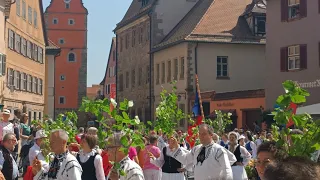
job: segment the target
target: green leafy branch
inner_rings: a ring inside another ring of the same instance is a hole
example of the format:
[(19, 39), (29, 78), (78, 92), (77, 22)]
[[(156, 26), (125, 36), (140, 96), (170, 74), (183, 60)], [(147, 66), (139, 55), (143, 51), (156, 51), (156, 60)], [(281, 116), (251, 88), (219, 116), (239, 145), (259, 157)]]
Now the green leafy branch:
[[(308, 113), (302, 114), (294, 114), (292, 109), (290, 108), (290, 104), (292, 103), (300, 105), (306, 102), (306, 97), (310, 95), (307, 91), (298, 86), (295, 82), (287, 80), (283, 84), (285, 94), (279, 96), (276, 102), (279, 107), (273, 112), (276, 123), (272, 125), (274, 137), (277, 141), (277, 146), (283, 150), (287, 155), (292, 156), (305, 156), (311, 158), (312, 154), (316, 151), (320, 149), (320, 127), (319, 129), (320, 122), (314, 120)], [(303, 134), (291, 134), (289, 129), (285, 127), (279, 130), (279, 126), (284, 126), (288, 123), (290, 119), (294, 122), (295, 128), (303, 131)], [(288, 143), (288, 138), (290, 138), (292, 142)]]
[[(186, 118), (186, 116), (180, 108), (179, 109), (177, 104), (178, 100), (178, 97), (176, 93), (177, 87), (176, 89), (175, 82), (171, 83), (172, 88), (171, 92), (169, 92), (165, 89), (164, 88), (160, 94), (161, 101), (159, 105), (156, 109), (156, 118), (157, 118), (155, 122), (155, 130), (159, 131), (160, 130), (164, 133), (168, 134), (170, 136), (175, 131), (175, 127), (177, 127), (179, 121), (185, 118)], [(148, 122), (149, 126), (150, 125), (152, 123)]]

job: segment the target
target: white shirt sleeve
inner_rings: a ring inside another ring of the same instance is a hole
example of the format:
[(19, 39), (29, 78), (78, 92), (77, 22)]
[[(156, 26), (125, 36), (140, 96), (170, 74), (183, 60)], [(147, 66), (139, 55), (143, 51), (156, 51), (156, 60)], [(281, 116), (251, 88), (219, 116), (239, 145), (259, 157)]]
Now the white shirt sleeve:
[(191, 151), (189, 151), (181, 147), (177, 148), (178, 149), (173, 152), (168, 148), (167, 149), (167, 155), (168, 155), (174, 158), (184, 165), (188, 165), (192, 163), (193, 163), (194, 154), (197, 147), (197, 146), (193, 148), (192, 147)]
[(5, 161), (3, 155), (2, 151), (0, 151), (0, 170), (2, 170), (4, 162)]
[(72, 167), (67, 168), (66, 166), (66, 170), (67, 172), (65, 173), (69, 174), (66, 176), (69, 177), (65, 180), (82, 180), (81, 176), (82, 174), (82, 170), (80, 164), (76, 164), (72, 163), (73, 164), (69, 163), (71, 164), (69, 165), (74, 167)]
[(250, 142), (250, 146), (252, 150), (252, 158), (255, 159), (256, 159), (257, 153), (257, 148), (256, 144), (252, 141)]
[[(233, 155), (234, 156), (229, 155), (228, 150), (224, 149), (219, 149), (216, 154), (215, 157), (218, 161), (220, 164), (222, 168), (222, 175), (221, 173), (220, 177), (224, 177), (227, 180), (231, 180), (233, 179), (233, 175), (231, 167), (231, 163), (233, 164), (236, 160), (235, 156)], [(230, 153), (232, 154), (231, 151)]]
[(244, 167), (245, 166), (248, 164), (251, 159), (251, 155), (247, 150), (247, 149), (241, 146), (240, 145), (240, 149), (241, 155), (243, 159), (242, 164), (243, 162)]
[(35, 148), (31, 148), (29, 152), (29, 161), (32, 166), (33, 159), (34, 160), (38, 153), (38, 152), (33, 149)]
[(103, 167), (102, 158), (100, 155), (96, 155), (95, 159), (94, 160), (94, 164), (96, 172), (96, 176), (97, 180), (105, 180), (105, 176)]
[[(150, 163), (151, 163), (161, 168), (165, 162), (164, 160), (164, 156), (162, 151), (160, 154), (160, 157), (158, 158), (150, 158)], [(147, 153), (146, 151), (145, 153)]]

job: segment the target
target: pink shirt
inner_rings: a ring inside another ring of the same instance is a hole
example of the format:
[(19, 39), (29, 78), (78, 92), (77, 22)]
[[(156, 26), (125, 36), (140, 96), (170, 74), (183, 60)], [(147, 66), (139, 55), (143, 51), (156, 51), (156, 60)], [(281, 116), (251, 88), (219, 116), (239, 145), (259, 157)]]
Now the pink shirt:
[(137, 153), (136, 148), (132, 147), (129, 147), (129, 151), (128, 154), (130, 159), (133, 160), (133, 157), (137, 156)]
[(147, 169), (159, 170), (160, 169), (159, 167), (155, 165), (150, 162), (150, 158), (148, 154), (148, 151), (154, 155), (155, 157), (159, 157), (161, 152), (161, 151), (157, 146), (149, 145), (145, 147), (144, 162), (144, 166), (143, 168), (144, 170)]

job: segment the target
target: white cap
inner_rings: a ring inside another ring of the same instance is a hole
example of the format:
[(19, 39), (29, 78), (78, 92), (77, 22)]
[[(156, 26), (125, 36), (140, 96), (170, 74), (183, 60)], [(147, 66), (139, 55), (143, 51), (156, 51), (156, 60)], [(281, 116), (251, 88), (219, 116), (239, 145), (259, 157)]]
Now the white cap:
[(239, 141), (241, 139), (245, 139), (245, 137), (246, 136), (242, 135), (239, 137)]
[(45, 138), (48, 136), (46, 135), (44, 130), (38, 130), (36, 133), (36, 137), (34, 138), (35, 140), (41, 138)]
[(11, 114), (10, 110), (6, 109), (4, 109), (3, 112), (3, 114), (10, 115)]

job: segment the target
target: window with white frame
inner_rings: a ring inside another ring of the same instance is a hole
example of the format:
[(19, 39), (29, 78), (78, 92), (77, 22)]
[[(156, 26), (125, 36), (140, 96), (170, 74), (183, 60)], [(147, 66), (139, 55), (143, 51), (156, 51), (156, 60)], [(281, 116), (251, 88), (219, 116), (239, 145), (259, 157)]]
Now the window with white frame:
[(65, 75), (60, 75), (60, 80), (63, 81), (65, 80)]
[(15, 33), (11, 30), (9, 28), (8, 32), (9, 30), (9, 37), (8, 42), (9, 40), (8, 45), (8, 46), (10, 49), (14, 49), (15, 45), (15, 34), (14, 36)]
[(33, 60), (38, 61), (38, 46), (35, 44), (33, 44), (33, 49), (32, 47), (33, 53), (32, 59), (35, 59)]
[(296, 46), (292, 46), (288, 47), (288, 70), (291, 70), (300, 69), (300, 46), (298, 45)]
[(27, 90), (28, 92), (32, 92), (32, 79), (31, 75), (27, 75)]
[(43, 63), (43, 49), (40, 47), (38, 47), (38, 61), (41, 63)]
[(33, 12), (34, 18), (34, 27), (37, 28), (38, 26), (38, 18), (36, 10), (34, 8), (34, 14)]
[(23, 0), (22, 3), (22, 17), (25, 21), (26, 19), (26, 2)]
[(21, 51), (21, 39), (20, 35), (16, 34), (15, 35), (15, 48), (16, 52), (20, 53)]
[(64, 44), (65, 42), (63, 38), (60, 38), (59, 40), (59, 44)]
[(21, 76), (19, 71), (15, 71), (15, 81), (14, 86), (15, 84), (15, 89), (19, 90), (20, 88), (21, 83), (20, 80), (20, 76)]
[(33, 19), (32, 18), (32, 9), (29, 5), (28, 7), (28, 20), (29, 24), (32, 24)]
[(24, 56), (26, 56), (27, 48), (27, 44), (26, 39), (22, 37), (21, 40), (21, 54)]
[(68, 61), (71, 62), (75, 62), (76, 60), (75, 58), (75, 54), (71, 52), (72, 53), (69, 53), (68, 57)]
[(65, 3), (65, 7), (66, 9), (70, 9), (70, 3)]
[(228, 57), (226, 56), (218, 56), (217, 59), (217, 77), (228, 77)]
[(20, 6), (21, 0), (16, 0), (16, 13), (19, 17), (20, 16), (20, 12), (21, 12)]
[(68, 25), (74, 25), (75, 24), (74, 19), (68, 19)]
[(21, 73), (20, 76), (20, 89), (22, 90), (26, 90), (27, 84), (26, 74), (25, 73)]
[(110, 94), (111, 92), (111, 86), (112, 85), (108, 84), (106, 86), (106, 94)]
[(43, 80), (39, 78), (38, 81), (38, 94), (42, 95), (43, 93)]
[(58, 19), (57, 18), (53, 18), (53, 22), (52, 20), (53, 24), (58, 24)]
[(66, 102), (66, 98), (64, 96), (60, 96), (59, 99), (59, 104), (65, 104)]
[(7, 82), (9, 87), (13, 86), (14, 84), (14, 73), (13, 69), (9, 68), (11, 69), (8, 69), (8, 73)]
[(289, 18), (292, 18), (290, 19), (294, 18), (299, 17), (300, 13), (300, 0), (288, 0), (288, 8)]
[(32, 43), (29, 41), (27, 41), (27, 57), (31, 58), (32, 56)]
[(156, 85), (160, 84), (160, 64), (156, 64)]
[(6, 55), (0, 53), (0, 75), (4, 76), (6, 71)]
[(37, 92), (38, 88), (37, 90), (38, 86), (37, 88), (38, 84), (38, 81), (36, 77), (32, 77), (32, 83), (33, 87), (32, 85), (32, 91), (33, 93), (37, 93)]

